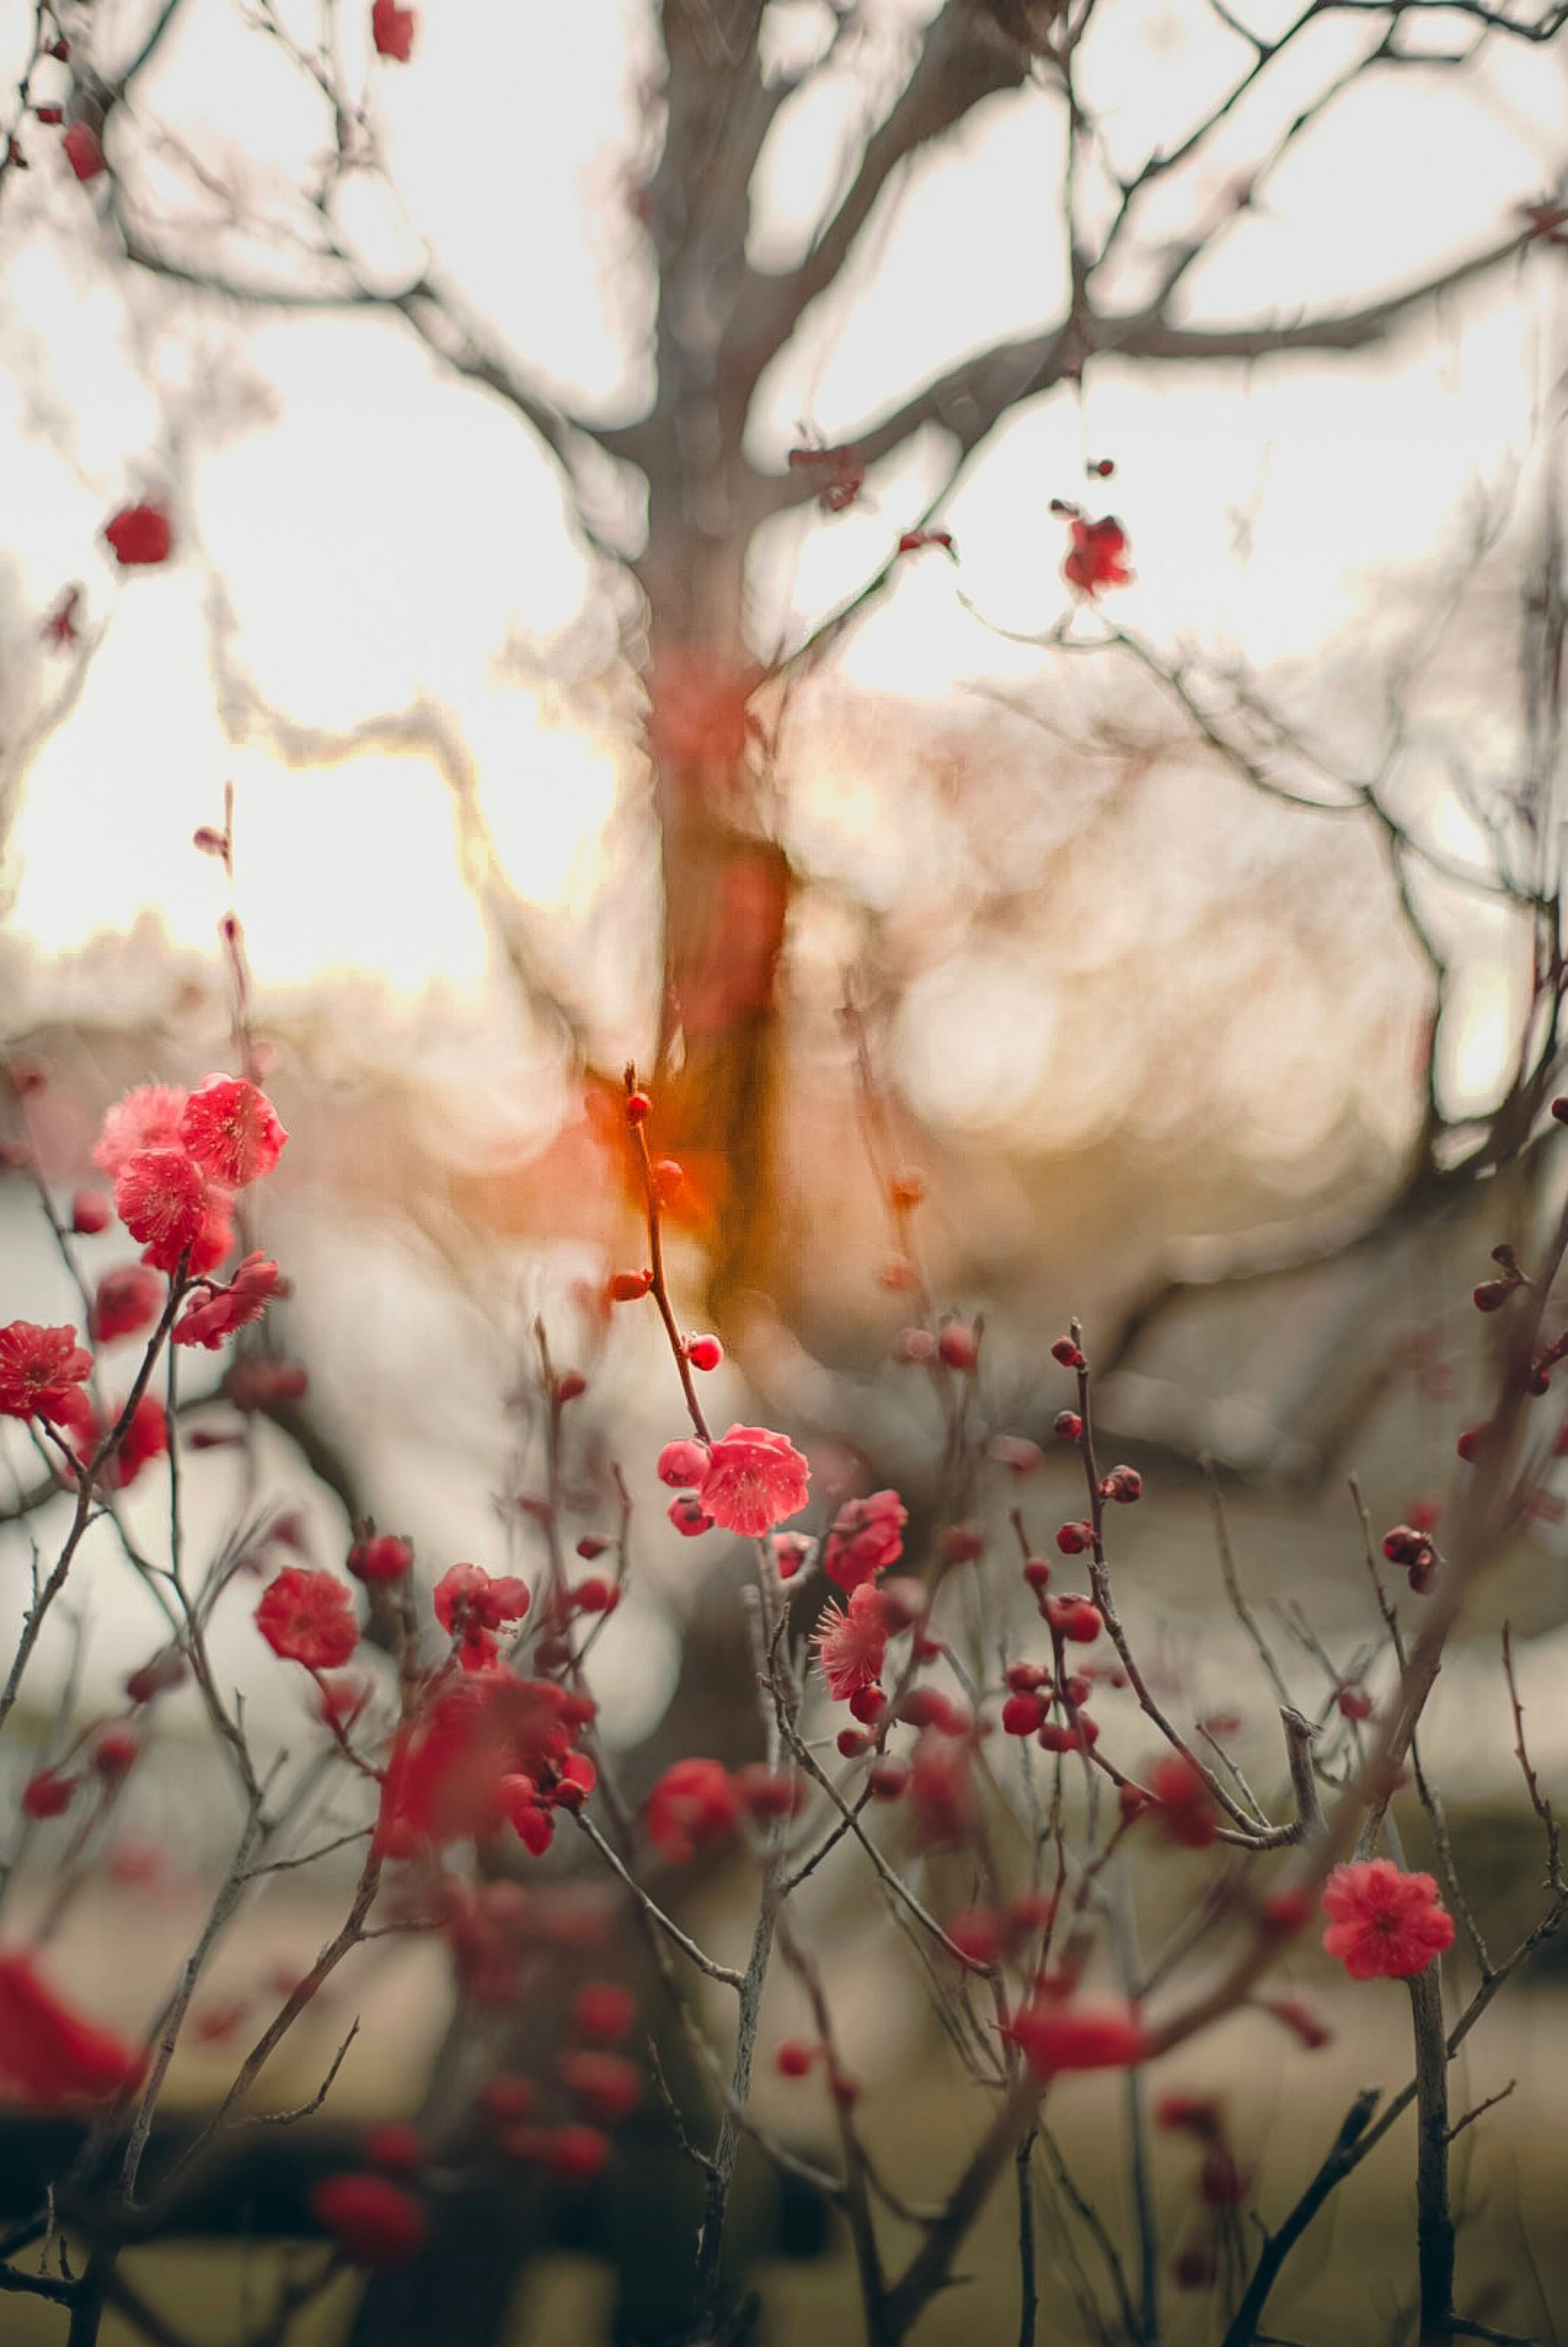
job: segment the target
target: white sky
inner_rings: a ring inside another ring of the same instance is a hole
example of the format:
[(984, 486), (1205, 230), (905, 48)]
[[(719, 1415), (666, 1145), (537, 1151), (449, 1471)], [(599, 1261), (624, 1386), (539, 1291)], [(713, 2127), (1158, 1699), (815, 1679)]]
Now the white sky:
[[(239, 790), (242, 909), (261, 983), (287, 987), (349, 964), (414, 993), (434, 977), (476, 989), (485, 970), (480, 922), (457, 875), (445, 789), (422, 757), (377, 753), (286, 774), (264, 749), (228, 743), (204, 662), (204, 554), (228, 584), (243, 664), (270, 700), (306, 725), (341, 729), (421, 697), (449, 712), (480, 766), (484, 805), (515, 881), (543, 903), (585, 900), (616, 784), (617, 744), (556, 699), (496, 681), (496, 657), (509, 636), (545, 642), (573, 620), (585, 588), (552, 467), (509, 410), (448, 380), (409, 334), (382, 321), (229, 320), (107, 266), (89, 201), (37, 130), (30, 178), (9, 184), (0, 228), (0, 326), (13, 365), (0, 387), (0, 559), (17, 566), (4, 624), (26, 636), (65, 583), (79, 579), (104, 641), (78, 709), (36, 758), (12, 843), (15, 933), (53, 954), (155, 906), (176, 940), (206, 946), (222, 900), (221, 875), (187, 847), (231, 775)], [(1084, 497), (1084, 456), (1116, 457), (1105, 498), (1127, 523), (1138, 577), (1116, 611), (1155, 641), (1298, 662), (1361, 627), (1388, 579), (1461, 543), (1467, 498), (1509, 487), (1539, 452), (1541, 406), (1562, 367), (1563, 256), (1544, 253), (1484, 299), (1419, 324), (1378, 359), (1182, 375), (1098, 366), (1084, 403), (1059, 390), (1011, 420), (950, 508), (964, 567), (920, 561), (844, 652), (842, 672), (882, 691), (933, 702), (978, 674), (1026, 679), (1039, 664), (965, 614), (959, 590), (1006, 628), (1044, 630), (1064, 608), (1052, 496)], [(600, 413), (631, 412), (646, 284), (623, 192), (648, 43), (637, 0), (498, 10), (486, 0), (447, 0), (423, 12), (413, 65), (373, 71), (374, 101), (405, 206), (450, 273), (540, 374)], [(1359, 299), (1496, 231), (1520, 194), (1543, 190), (1568, 143), (1568, 84), (1553, 58), (1500, 49), (1484, 95), (1420, 72), (1381, 79), (1299, 144), (1262, 209), (1193, 273), (1189, 308), (1217, 320)], [(767, 385), (753, 439), (776, 462), (806, 416), (836, 439), (934, 367), (1054, 314), (1060, 290), (1056, 108), (1033, 91), (992, 106), (884, 207), (840, 302), (821, 303)], [(280, 212), (321, 125), (275, 54), (216, 0), (201, 0), (137, 104), (157, 194), (167, 125), (255, 208)], [(1173, 8), (1137, 4), (1088, 61), (1088, 90), (1123, 160), (1200, 97), (1235, 56)], [(762, 625), (825, 610), (875, 565), (934, 477), (934, 443), (884, 470), (860, 512), (789, 523), (761, 583)], [(787, 262), (837, 181), (864, 101), (846, 77), (784, 114), (764, 170), (757, 252)], [(179, 560), (164, 572), (116, 577), (95, 534), (128, 496), (166, 491), (178, 468)], [(372, 264), (396, 279), (418, 247), (398, 214), (364, 189), (349, 208)], [(1223, 188), (1244, 150), (1234, 141), (1202, 186)], [(1359, 28), (1339, 22), (1321, 37), (1339, 56)], [(781, 18), (780, 38), (809, 27), (804, 6)]]

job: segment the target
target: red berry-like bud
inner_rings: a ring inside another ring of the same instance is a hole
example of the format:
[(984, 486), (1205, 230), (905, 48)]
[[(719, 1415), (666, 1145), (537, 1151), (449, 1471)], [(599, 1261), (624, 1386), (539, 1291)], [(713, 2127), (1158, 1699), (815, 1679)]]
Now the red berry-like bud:
[(572, 1370), (565, 1373), (556, 1380), (555, 1398), (559, 1404), (566, 1405), (582, 1397), (587, 1390), (586, 1380), (581, 1373)]
[(616, 1982), (589, 1982), (577, 1991), (574, 2003), (574, 2024), (576, 2034), (591, 2039), (611, 2041), (620, 2038), (629, 2031), (636, 2017), (636, 2002), (630, 1991)]
[(985, 1546), (984, 1535), (971, 1526), (962, 1525), (950, 1528), (942, 1536), (942, 1553), (943, 1562), (950, 1565), (976, 1562), (983, 1556)]
[(652, 1101), (647, 1093), (639, 1090), (634, 1090), (626, 1096), (625, 1113), (628, 1123), (635, 1126), (644, 1123), (651, 1113)]
[(43, 1770), (32, 1777), (24, 1787), (20, 1804), (24, 1817), (35, 1821), (42, 1821), (62, 1815), (69, 1807), (76, 1788), (76, 1780), (50, 1770)]
[(666, 1445), (659, 1454), (656, 1471), (661, 1482), (673, 1489), (689, 1488), (700, 1482), (708, 1469), (709, 1454), (706, 1446), (693, 1440), (677, 1440)]
[(1053, 1630), (1064, 1638), (1075, 1643), (1093, 1643), (1100, 1634), (1103, 1624), (1099, 1611), (1091, 1601), (1080, 1595), (1064, 1595), (1045, 1599), (1044, 1610), (1046, 1619)]
[(606, 1553), (612, 1544), (608, 1540), (597, 1535), (587, 1534), (581, 1537), (575, 1544), (575, 1553), (585, 1562), (593, 1562)]
[(580, 1613), (606, 1614), (616, 1610), (620, 1601), (620, 1592), (613, 1583), (601, 1576), (591, 1576), (575, 1586), (570, 1593), (572, 1603)]
[(804, 1802), (805, 1788), (800, 1779), (788, 1768), (772, 1768), (765, 1761), (747, 1764), (737, 1772), (733, 1781), (744, 1809), (754, 1820), (766, 1821), (795, 1816)]
[(871, 1685), (856, 1690), (849, 1697), (849, 1707), (853, 1717), (864, 1726), (874, 1727), (886, 1707), (886, 1696), (880, 1686)]
[(724, 1358), (722, 1345), (715, 1336), (702, 1335), (687, 1340), (685, 1348), (687, 1357), (692, 1367), (700, 1371), (708, 1372), (718, 1369)]
[(389, 1535), (379, 1535), (355, 1543), (349, 1552), (346, 1562), (350, 1574), (365, 1584), (388, 1583), (402, 1579), (411, 1571), (413, 1560), (412, 1548), (406, 1541)]
[(712, 1527), (714, 1520), (703, 1508), (695, 1494), (687, 1493), (679, 1496), (671, 1502), (667, 1512), (671, 1522), (683, 1536), (688, 1538), (697, 1537)]
[(125, 1693), (127, 1699), (136, 1705), (149, 1702), (157, 1696), (180, 1685), (188, 1675), (188, 1665), (183, 1656), (176, 1651), (168, 1651), (129, 1675), (125, 1683)]
[(976, 1965), (989, 1965), (995, 1963), (1002, 1951), (1003, 1937), (1003, 1920), (989, 1908), (976, 1907), (955, 1913), (946, 1927), (946, 1937), (962, 1955)]
[(652, 1169), (652, 1183), (656, 1201), (659, 1207), (667, 1209), (672, 1206), (680, 1194), (686, 1180), (685, 1170), (679, 1161), (672, 1157), (665, 1157), (656, 1162)]
[(72, 1200), (71, 1229), (77, 1235), (95, 1235), (101, 1232), (107, 1226), (111, 1211), (111, 1203), (107, 1194), (92, 1188), (82, 1188), (74, 1193)]
[(1054, 1358), (1064, 1367), (1078, 1369), (1085, 1366), (1084, 1356), (1070, 1336), (1064, 1336), (1054, 1342), (1050, 1349)]
[(901, 1798), (908, 1788), (911, 1773), (908, 1763), (901, 1759), (884, 1757), (872, 1764), (867, 1774), (867, 1786), (872, 1799), (881, 1802), (892, 1802)]
[(789, 2040), (779, 2045), (775, 2056), (775, 2066), (779, 2075), (793, 2080), (807, 2076), (813, 2065), (821, 2049), (801, 2041)]
[(1143, 1491), (1142, 1477), (1137, 1471), (1125, 1465), (1119, 1465), (1114, 1468), (1100, 1485), (1101, 1499), (1123, 1505), (1135, 1503), (1141, 1498)]
[(1045, 1668), (1032, 1662), (1021, 1660), (1008, 1665), (1005, 1674), (1005, 1682), (1011, 1693), (1034, 1694), (1048, 1683), (1049, 1674)]
[(1093, 1526), (1088, 1521), (1064, 1523), (1055, 1533), (1056, 1545), (1062, 1553), (1070, 1555), (1081, 1553), (1093, 1545)]
[(1472, 1292), (1472, 1301), (1476, 1308), (1483, 1313), (1492, 1313), (1501, 1308), (1507, 1301), (1513, 1289), (1509, 1282), (1493, 1280), (1479, 1284)]
[(1458, 1439), (1455, 1448), (1461, 1459), (1468, 1463), (1474, 1463), (1483, 1453), (1492, 1440), (1492, 1430), (1490, 1424), (1463, 1430)]
[(1568, 1098), (1559, 1097), (1551, 1102), (1551, 1113), (1555, 1120), (1568, 1124)]
[(967, 1372), (974, 1370), (978, 1357), (978, 1343), (973, 1331), (962, 1324), (951, 1321), (942, 1327), (937, 1338), (938, 1356), (944, 1365), (956, 1371)]
[(840, 1731), (836, 1738), (838, 1752), (847, 1759), (860, 1758), (871, 1747), (871, 1739), (859, 1729), (845, 1728)]
[(1349, 1686), (1339, 1688), (1337, 1697), (1338, 1707), (1342, 1717), (1353, 1721), (1364, 1721), (1370, 1717), (1373, 1707), (1371, 1700), (1362, 1689)]
[(1022, 1737), (1034, 1734), (1044, 1722), (1039, 1696), (1029, 1691), (1012, 1694), (1003, 1704), (1001, 1716), (1002, 1727), (1006, 1735)]
[(1031, 1556), (1026, 1560), (1023, 1569), (1023, 1575), (1027, 1584), (1038, 1594), (1044, 1591), (1049, 1584), (1052, 1575), (1052, 1571), (1047, 1559), (1042, 1556)]
[(92, 1766), (97, 1773), (107, 1779), (113, 1780), (124, 1777), (134, 1765), (141, 1751), (141, 1741), (130, 1728), (122, 1725), (110, 1725), (101, 1730), (95, 1743), (92, 1753)]
[(889, 1196), (893, 1205), (901, 1211), (907, 1211), (921, 1204), (926, 1194), (926, 1185), (923, 1177), (916, 1173), (910, 1172), (894, 1177), (889, 1184)]
[(1047, 1722), (1038, 1731), (1037, 1742), (1042, 1749), (1055, 1754), (1069, 1753), (1082, 1748), (1082, 1739), (1076, 1729)]
[(638, 1300), (648, 1293), (653, 1284), (653, 1275), (650, 1269), (616, 1273), (609, 1280), (609, 1296), (614, 1302), (624, 1303)]
[(1081, 1439), (1083, 1429), (1083, 1419), (1074, 1411), (1064, 1409), (1057, 1413), (1053, 1422), (1054, 1431), (1062, 1440), (1075, 1442)]

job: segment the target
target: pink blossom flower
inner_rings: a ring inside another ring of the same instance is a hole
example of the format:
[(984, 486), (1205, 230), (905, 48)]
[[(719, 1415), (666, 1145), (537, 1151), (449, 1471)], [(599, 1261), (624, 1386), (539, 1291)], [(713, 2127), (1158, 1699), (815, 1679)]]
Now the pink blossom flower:
[(1410, 1977), (1424, 1970), (1433, 1954), (1447, 1949), (1454, 1940), (1454, 1921), (1440, 1902), (1435, 1879), (1424, 1872), (1404, 1873), (1387, 1858), (1336, 1867), (1324, 1888), (1323, 1905), (1330, 1922), (1322, 1940), (1326, 1952), (1344, 1963), (1352, 1979)]
[(237, 1190), (274, 1170), (288, 1137), (267, 1094), (246, 1079), (210, 1074), (187, 1102), (179, 1125), (182, 1144), (208, 1178), (228, 1190)]
[(144, 1150), (124, 1159), (115, 1176), (115, 1209), (132, 1236), (145, 1243), (158, 1268), (174, 1269), (200, 1235), (208, 1209), (208, 1187), (202, 1173), (181, 1147)]
[(649, 1839), (667, 1860), (679, 1863), (690, 1858), (697, 1848), (725, 1840), (739, 1824), (742, 1804), (732, 1779), (718, 1761), (695, 1756), (671, 1765), (647, 1797), (645, 1814)]
[(95, 1345), (141, 1334), (156, 1321), (164, 1302), (165, 1283), (157, 1272), (145, 1264), (132, 1263), (110, 1268), (98, 1282), (89, 1316), (88, 1329)]
[(26, 1419), (36, 1416), (51, 1424), (67, 1417), (80, 1400), (80, 1388), (92, 1370), (92, 1357), (77, 1342), (74, 1327), (46, 1327), (17, 1320), (0, 1330), (0, 1415)]
[(703, 1510), (717, 1524), (744, 1536), (758, 1536), (798, 1512), (808, 1503), (809, 1464), (782, 1435), (767, 1429), (733, 1426), (711, 1445), (697, 1493)]
[(867, 1581), (851, 1592), (848, 1612), (830, 1604), (813, 1635), (823, 1674), (833, 1699), (845, 1700), (879, 1681), (885, 1658), (888, 1633), (886, 1606), (872, 1584)]
[(128, 1157), (147, 1150), (181, 1148), (180, 1123), (188, 1095), (183, 1088), (153, 1084), (137, 1087), (107, 1112), (94, 1153), (94, 1162), (109, 1178), (115, 1176)]
[(477, 1565), (464, 1563), (453, 1566), (437, 1583), (433, 1594), (433, 1610), (443, 1628), (459, 1642), (458, 1659), (463, 1670), (485, 1670), (495, 1661), (499, 1649), (498, 1634), (504, 1625), (521, 1621), (529, 1610), (530, 1594), (526, 1584), (515, 1577), (494, 1577)]
[(901, 1534), (908, 1514), (896, 1491), (886, 1490), (848, 1501), (840, 1511), (826, 1541), (822, 1564), (828, 1575), (848, 1593), (881, 1574), (900, 1558), (902, 1553)]
[(280, 1278), (276, 1263), (258, 1250), (248, 1255), (238, 1266), (227, 1286), (215, 1287), (190, 1302), (171, 1332), (174, 1344), (217, 1349), (227, 1336), (260, 1317), (270, 1299), (288, 1293), (287, 1283)]
[(358, 1644), (359, 1631), (348, 1589), (330, 1573), (287, 1566), (273, 1580), (256, 1608), (256, 1624), (280, 1657), (295, 1660), (311, 1670), (333, 1670), (347, 1663)]

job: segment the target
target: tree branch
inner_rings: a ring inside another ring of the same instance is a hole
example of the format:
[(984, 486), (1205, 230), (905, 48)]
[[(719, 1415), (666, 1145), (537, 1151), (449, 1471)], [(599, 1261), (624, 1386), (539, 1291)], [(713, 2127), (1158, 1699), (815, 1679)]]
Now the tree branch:
[(752, 276), (738, 306), (730, 339), (752, 383), (789, 339), (808, 305), (835, 283), (856, 241), (898, 166), (957, 126), (984, 98), (1023, 87), (1029, 74), (1029, 58), (984, 20), (972, 0), (947, 0), (928, 29), (911, 76), (890, 113), (868, 140), (858, 170), (840, 202), (798, 268), (784, 276)]

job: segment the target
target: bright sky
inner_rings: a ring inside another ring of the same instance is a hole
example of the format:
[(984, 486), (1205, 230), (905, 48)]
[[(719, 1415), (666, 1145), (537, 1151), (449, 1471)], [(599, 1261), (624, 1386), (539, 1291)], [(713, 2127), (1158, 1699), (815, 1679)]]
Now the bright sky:
[[(509, 410), (448, 380), (409, 334), (379, 321), (239, 321), (124, 279), (104, 261), (90, 201), (36, 130), (34, 172), (8, 184), (0, 247), (0, 503), (8, 519), (0, 579), (7, 631), (25, 636), (72, 579), (105, 637), (77, 709), (35, 760), (12, 840), (13, 931), (54, 954), (156, 906), (174, 939), (205, 947), (222, 900), (222, 876), (187, 845), (237, 784), (242, 908), (261, 982), (287, 987), (347, 964), (414, 994), (434, 978), (477, 989), (486, 966), (481, 924), (457, 872), (448, 791), (423, 754), (377, 748), (286, 773), (265, 743), (229, 742), (207, 660), (208, 560), (231, 599), (237, 664), (300, 726), (334, 732), (423, 703), (446, 712), (476, 764), (485, 811), (514, 881), (543, 904), (585, 902), (617, 783), (619, 747), (602, 724), (609, 614), (595, 607), (570, 650), (580, 690), (566, 697), (498, 676), (502, 648), (521, 638), (541, 660), (579, 612), (586, 575), (567, 535), (553, 468)], [(976, 676), (1027, 680), (1039, 663), (965, 613), (959, 592), (1005, 628), (1044, 630), (1064, 608), (1052, 496), (1084, 496), (1084, 457), (1109, 454), (1139, 576), (1117, 612), (1152, 640), (1297, 662), (1361, 628), (1390, 578), (1460, 547), (1466, 498), (1509, 487), (1539, 449), (1539, 407), (1563, 368), (1562, 268), (1553, 252), (1483, 300), (1419, 325), (1377, 362), (1176, 376), (1102, 366), (1083, 402), (1060, 390), (1012, 420), (950, 509), (964, 563), (917, 562), (843, 654), (842, 673), (883, 692), (933, 702)], [(639, 0), (497, 11), (487, 0), (445, 0), (423, 12), (413, 65), (372, 68), (373, 97), (407, 218), (361, 187), (342, 217), (375, 270), (397, 280), (418, 250), (409, 220), (524, 360), (600, 414), (631, 412), (647, 282), (624, 190), (650, 46)], [(1420, 72), (1378, 82), (1300, 143), (1262, 206), (1192, 276), (1192, 312), (1217, 320), (1360, 298), (1494, 232), (1520, 193), (1544, 190), (1568, 144), (1568, 90), (1553, 60), (1524, 48), (1496, 53), (1485, 97)], [(1060, 293), (1056, 108), (1034, 91), (990, 107), (945, 156), (918, 167), (879, 215), (842, 302), (821, 303), (767, 386), (755, 444), (778, 462), (802, 418), (842, 437), (932, 368), (1054, 314)], [(278, 214), (321, 138), (321, 121), (276, 54), (221, 5), (196, 6), (137, 107), (154, 141), (171, 126), (251, 208)], [(1233, 66), (1235, 50), (1173, 7), (1126, 0), (1115, 40), (1090, 53), (1088, 93), (1124, 162)], [(934, 481), (941, 451), (921, 445), (875, 481), (863, 510), (784, 526), (758, 575), (762, 634), (852, 591)], [(783, 115), (765, 164), (755, 251), (771, 266), (790, 261), (852, 153), (864, 98), (844, 74)], [(179, 560), (164, 572), (116, 577), (95, 534), (128, 497), (167, 491), (177, 472)], [(815, 36), (815, 8), (778, 9), (779, 54)], [(1233, 144), (1204, 184), (1217, 192), (1243, 157)], [(1338, 19), (1322, 36), (1338, 56), (1358, 30)], [(911, 0), (885, 0), (872, 24), (911, 14)]]

